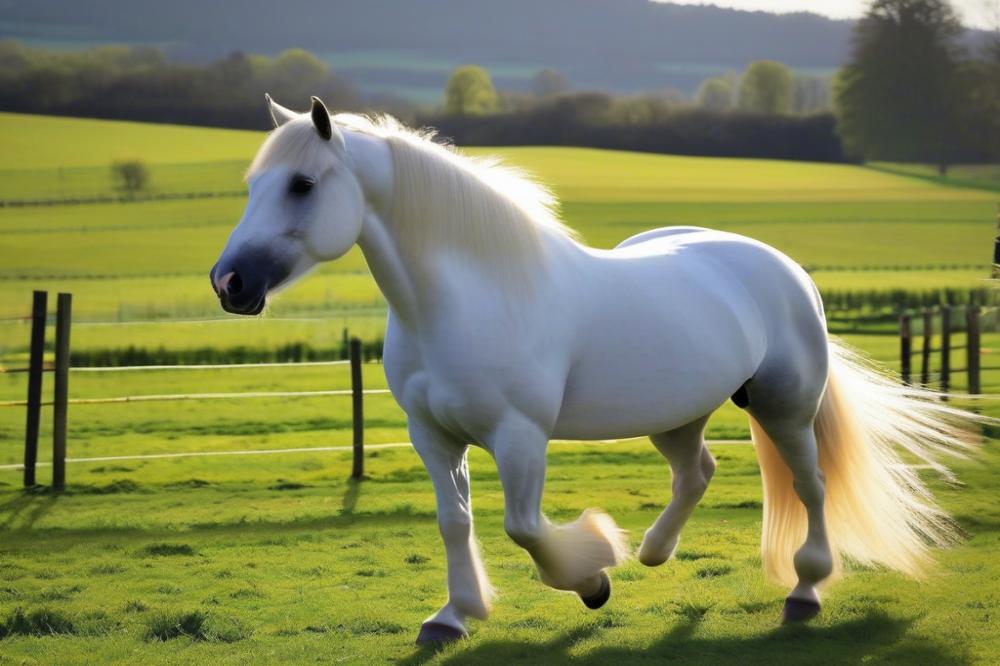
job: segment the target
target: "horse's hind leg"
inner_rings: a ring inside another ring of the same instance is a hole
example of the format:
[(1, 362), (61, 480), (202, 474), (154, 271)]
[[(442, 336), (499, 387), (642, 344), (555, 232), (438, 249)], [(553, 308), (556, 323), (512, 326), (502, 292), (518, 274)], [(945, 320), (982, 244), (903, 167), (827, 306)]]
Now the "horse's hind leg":
[(639, 553), (639, 561), (648, 566), (657, 566), (668, 560), (676, 550), (682, 528), (705, 492), (715, 470), (715, 462), (705, 446), (703, 436), (708, 415), (698, 420), (675, 430), (651, 436), (651, 441), (670, 464), (673, 478), (671, 501), (654, 523), (646, 532)]
[(815, 374), (814, 381), (801, 381), (803, 377), (796, 377), (786, 387), (794, 390), (773, 391), (769, 396), (765, 391), (754, 392), (751, 386), (750, 412), (791, 472), (793, 490), (806, 509), (807, 529), (805, 542), (795, 553), (792, 563), (799, 581), (787, 598), (783, 618), (785, 622), (808, 620), (818, 614), (820, 607), (816, 586), (833, 572), (834, 560), (826, 529), (824, 512), (825, 496), (825, 480), (819, 465), (819, 455), (814, 423), (826, 376), (824, 364)]

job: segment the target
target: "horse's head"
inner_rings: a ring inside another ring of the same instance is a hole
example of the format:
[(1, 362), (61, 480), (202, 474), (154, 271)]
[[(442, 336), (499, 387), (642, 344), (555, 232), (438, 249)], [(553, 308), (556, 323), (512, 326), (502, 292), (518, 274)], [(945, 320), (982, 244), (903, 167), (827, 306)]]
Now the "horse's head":
[(223, 308), (229, 313), (253, 315), (263, 311), (268, 294), (302, 276), (320, 262), (335, 259), (348, 251), (359, 237), (365, 212), (364, 196), (347, 157), (344, 138), (321, 100), (313, 96), (311, 113), (298, 114), (274, 103), (268, 95), (267, 100), (276, 129), (263, 144), (248, 172), (249, 200), (241, 220), (231, 234), (219, 259), (210, 272), (211, 282)]

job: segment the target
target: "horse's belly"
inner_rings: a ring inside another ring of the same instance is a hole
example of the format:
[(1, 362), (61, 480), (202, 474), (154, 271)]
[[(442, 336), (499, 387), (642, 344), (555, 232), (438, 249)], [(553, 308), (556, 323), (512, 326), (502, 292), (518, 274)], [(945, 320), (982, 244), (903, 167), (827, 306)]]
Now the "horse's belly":
[(590, 300), (598, 304), (588, 313), (577, 337), (576, 348), (553, 437), (569, 439), (611, 439), (654, 434), (683, 426), (715, 410), (752, 376), (763, 356), (764, 338), (755, 304), (740, 288), (696, 267), (688, 270), (666, 269), (670, 265), (659, 258), (644, 262), (626, 279), (617, 278), (594, 286), (593, 293), (608, 292)]
[(640, 436), (673, 430), (712, 412), (734, 393), (750, 376), (744, 363), (718, 363), (708, 357), (694, 363), (675, 358), (669, 363), (669, 351), (663, 348), (660, 359), (648, 358), (645, 363), (627, 363), (576, 369), (570, 377), (553, 434), (554, 439), (614, 439)]

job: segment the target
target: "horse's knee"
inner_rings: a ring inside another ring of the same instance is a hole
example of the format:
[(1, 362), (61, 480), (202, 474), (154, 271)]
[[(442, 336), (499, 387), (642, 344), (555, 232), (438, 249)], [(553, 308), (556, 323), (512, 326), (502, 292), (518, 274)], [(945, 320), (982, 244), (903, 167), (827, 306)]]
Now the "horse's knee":
[(468, 513), (462, 512), (450, 512), (447, 514), (439, 514), (438, 521), (439, 529), (443, 539), (452, 542), (460, 542), (471, 538), (472, 530), (472, 517)]
[(507, 534), (513, 541), (523, 548), (530, 550), (537, 546), (542, 537), (542, 526), (539, 518), (535, 517), (531, 518), (527, 518), (518, 516), (505, 516), (504, 527)]
[(710, 482), (713, 477), (716, 470), (717, 463), (707, 448), (703, 445), (702, 450), (700, 464), (702, 474), (705, 479), (706, 485)]

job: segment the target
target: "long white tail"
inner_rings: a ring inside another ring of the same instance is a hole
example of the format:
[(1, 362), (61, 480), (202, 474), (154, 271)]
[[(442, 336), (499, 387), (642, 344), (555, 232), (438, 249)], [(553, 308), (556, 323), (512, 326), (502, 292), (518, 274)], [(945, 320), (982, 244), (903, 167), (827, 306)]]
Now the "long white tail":
[[(939, 507), (911, 464), (920, 461), (950, 480), (955, 478), (941, 460), (942, 455), (963, 456), (974, 449), (979, 440), (975, 415), (943, 404), (931, 391), (899, 385), (845, 345), (830, 340), (830, 376), (815, 424), (820, 465), (826, 479), (826, 522), (838, 575), (841, 553), (864, 565), (882, 565), (917, 577), (926, 569), (932, 547), (953, 544), (958, 536), (954, 524)], [(793, 555), (806, 538), (806, 511), (794, 492), (791, 474), (762, 428), (751, 418), (751, 431), (762, 471), (764, 494), (762, 556), (766, 574), (777, 582), (793, 586), (797, 579), (793, 566)]]

